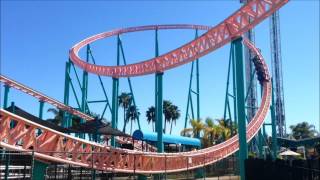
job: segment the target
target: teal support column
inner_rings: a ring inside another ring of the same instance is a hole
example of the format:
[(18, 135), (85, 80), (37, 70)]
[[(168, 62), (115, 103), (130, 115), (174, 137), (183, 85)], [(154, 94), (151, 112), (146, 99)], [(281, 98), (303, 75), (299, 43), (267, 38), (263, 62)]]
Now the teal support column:
[[(81, 102), (81, 110), (82, 112), (87, 114), (88, 112), (87, 100), (88, 84), (88, 72), (84, 70), (83, 69), (82, 84), (81, 93), (82, 97)], [(90, 51), (90, 47), (88, 44), (86, 47), (86, 62), (89, 62)], [(80, 138), (85, 138), (85, 134), (81, 133), (79, 135)], [(83, 123), (84, 121), (82, 118), (80, 122)], [(91, 140), (91, 135), (90, 138)]]
[[(162, 116), (163, 110), (163, 72), (157, 72), (155, 76), (155, 113), (156, 121), (157, 141), (157, 148), (158, 152), (162, 152), (164, 151), (163, 138), (163, 120)], [(158, 57), (159, 55), (159, 50), (158, 33), (158, 29), (156, 29), (155, 32), (155, 57)]]
[[(88, 72), (84, 70), (83, 72), (82, 85), (82, 95), (81, 108), (82, 112), (87, 113), (87, 108), (86, 104), (87, 100), (88, 82)], [(89, 45), (87, 45), (86, 62), (89, 62), (90, 49)]]
[[(192, 62), (191, 66), (191, 70), (189, 84), (188, 95), (187, 100), (187, 104), (186, 111), (185, 120), (184, 129), (188, 128), (187, 127), (188, 117), (189, 112), (189, 108), (190, 104), (189, 106), (191, 99), (191, 93), (193, 74), (194, 62)], [(194, 118), (193, 116), (191, 117)], [(193, 114), (193, 110), (192, 113)]]
[(42, 119), (43, 117), (43, 111), (44, 105), (44, 101), (41, 101), (40, 99), (39, 104), (39, 118)]
[(267, 139), (266, 131), (265, 126), (267, 124), (263, 123), (263, 133), (264, 139)]
[(46, 170), (48, 166), (49, 165), (43, 162), (38, 160), (34, 160), (33, 166), (32, 177), (33, 180), (41, 180), (45, 179)]
[[(226, 87), (225, 100), (224, 110), (223, 119), (226, 119), (227, 117), (227, 113), (228, 111), (228, 115), (231, 121), (230, 122), (231, 127), (230, 128), (231, 132), (231, 136), (235, 135), (234, 134), (234, 130), (233, 125), (231, 111), (230, 107), (229, 96), (232, 96), (230, 97), (235, 98), (234, 96), (229, 93), (230, 76), (231, 66), (232, 61), (233, 63), (233, 44), (231, 44), (229, 56), (228, 68), (227, 79)], [(236, 121), (235, 118), (233, 121)]]
[(4, 89), (5, 87), (4, 92), (4, 98), (3, 107), (4, 109), (7, 108), (8, 101), (8, 97), (10, 88), (8, 85), (4, 85)]
[(246, 138), (246, 124), (245, 103), (245, 98), (244, 79), (243, 58), (243, 54), (242, 37), (241, 37), (231, 42), (234, 43), (235, 63), (236, 73), (237, 99), (237, 112), (238, 122), (239, 144), (239, 158), (240, 176), (241, 180), (245, 180), (245, 159), (247, 159), (248, 154)]
[[(4, 85), (4, 98), (3, 107), (4, 109), (7, 108), (9, 93), (10, 87), (8, 85)], [(8, 155), (5, 155), (6, 152), (3, 148), (1, 151), (1, 160), (3, 160), (5, 156), (6, 162), (7, 162), (9, 161), (8, 157), (9, 159)], [(8, 179), (8, 168), (9, 164), (6, 163), (5, 172), (5, 179)]]
[[(118, 115), (118, 95), (119, 79), (117, 78), (113, 78), (112, 81), (113, 79), (112, 92), (112, 120), (111, 125), (112, 123), (112, 128), (117, 129)], [(111, 144), (114, 148), (116, 144), (115, 143), (115, 138), (116, 137), (112, 136), (111, 140)]]
[(163, 119), (162, 115), (163, 109), (163, 74), (161, 71), (160, 73), (156, 73), (156, 88), (155, 92), (156, 98), (156, 104), (155, 106), (156, 110), (155, 114), (156, 118), (157, 139), (157, 148), (158, 152), (162, 152), (164, 151), (163, 138)]
[(232, 65), (233, 85), (233, 98), (234, 114), (234, 120), (235, 126), (238, 126), (237, 109), (237, 91), (236, 78), (236, 74), (235, 59), (235, 55), (234, 48), (235, 50), (234, 43), (231, 43), (231, 48), (232, 50), (231, 55)]
[[(272, 156), (274, 160), (277, 158), (277, 149), (278, 151), (277, 139), (276, 126), (275, 111), (274, 104), (275, 106), (274, 99), (274, 92), (273, 92), (274, 90), (272, 85), (272, 104), (270, 108), (271, 108), (271, 118), (272, 134)], [(271, 84), (273, 84), (272, 82)]]
[(258, 137), (259, 141), (258, 146), (259, 154), (259, 158), (263, 158), (264, 156), (263, 152), (264, 138), (262, 134), (262, 130), (260, 129), (258, 133)]
[[(199, 74), (199, 59), (197, 59), (196, 62), (196, 82), (197, 80), (196, 85), (196, 91), (197, 93), (196, 92), (197, 102), (197, 120), (200, 121), (200, 89)], [(198, 29), (196, 29), (196, 38), (198, 38)]]
[[(67, 63), (66, 61), (65, 77), (64, 98), (64, 103), (65, 105), (69, 105), (69, 98), (70, 82), (70, 76), (69, 78), (70, 70), (70, 59)], [(68, 127), (72, 124), (69, 121), (69, 116), (67, 112), (64, 112), (63, 115), (63, 121), (62, 126), (64, 127)]]

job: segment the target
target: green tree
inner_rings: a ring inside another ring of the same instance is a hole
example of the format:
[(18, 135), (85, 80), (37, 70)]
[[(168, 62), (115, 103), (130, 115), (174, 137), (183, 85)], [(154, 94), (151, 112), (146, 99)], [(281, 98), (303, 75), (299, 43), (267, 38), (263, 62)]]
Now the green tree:
[(196, 119), (192, 119), (190, 120), (191, 128), (186, 128), (182, 130), (180, 134), (183, 136), (198, 138), (199, 138), (201, 133), (205, 128), (205, 126), (201, 120), (202, 119), (198, 120)]
[(299, 139), (310, 138), (314, 137), (316, 132), (315, 130), (315, 126), (310, 124), (307, 122), (303, 122), (295, 125), (291, 125), (290, 128), (292, 132), (291, 133), (291, 134), (294, 138), (298, 140)]
[(214, 124), (214, 120), (212, 118), (208, 117), (207, 119), (206, 117), (204, 132), (203, 141), (204, 147), (208, 147), (214, 145), (219, 138), (220, 135), (222, 130), (219, 126)]
[(172, 130), (173, 122), (176, 126), (176, 122), (179, 118), (181, 116), (180, 111), (178, 107), (179, 106), (173, 105), (172, 105), (170, 109), (171, 111), (171, 120), (170, 135), (172, 132)]
[(154, 128), (155, 120), (155, 108), (156, 107), (152, 106), (151, 107), (150, 106), (146, 112), (146, 115), (148, 124), (152, 123), (152, 127), (154, 133), (155, 130), (155, 126)]
[(123, 132), (127, 131), (126, 130), (126, 126), (128, 122), (128, 120), (126, 114), (126, 113), (128, 109), (131, 104), (132, 100), (132, 96), (128, 93), (124, 92), (118, 97), (119, 104), (123, 109), (123, 116), (124, 120), (123, 121), (124, 123), (123, 128)]
[(133, 122), (137, 119), (140, 114), (140, 112), (139, 112), (137, 107), (133, 105), (131, 105), (127, 110), (127, 117), (126, 119), (131, 122), (130, 133), (131, 135), (132, 133), (132, 126)]
[(221, 135), (219, 140), (220, 142), (225, 141), (225, 140), (230, 138), (231, 137), (232, 123), (230, 119), (226, 119), (223, 118), (215, 120), (217, 121), (220, 128), (220, 131)]

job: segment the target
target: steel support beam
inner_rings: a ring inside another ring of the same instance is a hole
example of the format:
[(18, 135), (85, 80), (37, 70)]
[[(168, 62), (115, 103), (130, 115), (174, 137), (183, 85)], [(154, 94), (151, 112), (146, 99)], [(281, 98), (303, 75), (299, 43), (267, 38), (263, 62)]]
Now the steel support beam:
[[(69, 105), (69, 97), (70, 81), (69, 75), (70, 73), (70, 62), (71, 64), (70, 59), (67, 63), (66, 61), (65, 77), (65, 81), (64, 94), (64, 103), (65, 105)], [(63, 115), (63, 124), (62, 122), (63, 127), (68, 127), (72, 124), (69, 121), (69, 116), (67, 112), (64, 112)]]
[[(187, 104), (186, 111), (184, 128), (187, 128), (187, 124), (189, 116), (189, 107), (191, 108), (191, 112), (192, 118), (193, 120), (195, 118), (194, 114), (192, 98), (192, 93), (196, 95), (197, 111), (196, 117), (199, 121), (200, 119), (200, 92), (199, 73), (199, 59), (196, 59), (196, 68), (196, 91), (193, 91), (192, 88), (193, 77), (194, 65), (194, 61), (192, 62), (191, 67), (190, 78), (189, 83), (189, 87), (187, 100)], [(199, 38), (198, 37), (198, 29), (196, 29), (195, 34), (195, 39)]]
[(156, 73), (156, 87), (155, 92), (156, 100), (156, 104), (155, 106), (156, 110), (155, 114), (156, 118), (157, 139), (157, 148), (158, 152), (162, 152), (164, 151), (163, 138), (163, 119), (162, 115), (163, 109), (163, 74), (161, 71), (160, 73)]
[[(199, 59), (196, 59), (196, 86), (197, 84), (196, 89), (197, 95), (196, 93), (197, 99), (197, 120), (200, 121), (200, 90), (199, 75)], [(196, 29), (196, 32), (195, 39), (199, 38), (198, 37), (198, 29)]]
[(234, 44), (236, 43), (231, 43), (232, 53), (231, 52), (232, 64), (232, 70), (233, 74), (232, 72), (233, 78), (232, 77), (233, 81), (233, 94), (234, 98), (233, 98), (234, 114), (234, 122), (236, 126), (238, 126), (238, 122), (237, 109), (237, 92), (236, 77), (235, 56), (234, 48), (235, 50)]
[(8, 85), (4, 85), (4, 89), (5, 87), (4, 92), (4, 97), (3, 108), (6, 109), (7, 107), (8, 102), (8, 98), (10, 87)]
[[(112, 127), (113, 129), (117, 129), (118, 117), (118, 93), (119, 83), (119, 79), (117, 78), (112, 78), (113, 85), (112, 86), (112, 123), (111, 121)], [(111, 141), (111, 146), (115, 147), (115, 138), (116, 137), (112, 136)]]
[[(132, 96), (132, 102), (135, 107), (137, 107), (136, 104), (135, 97), (133, 91), (131, 80), (131, 79), (129, 76), (127, 79), (128, 81), (130, 92)], [(124, 50), (121, 39), (120, 38), (119, 36), (119, 43), (122, 56), (122, 58), (125, 66), (126, 65), (127, 65), (126, 59), (125, 57)], [(139, 114), (137, 117), (138, 126), (139, 130), (141, 130), (140, 121)]]
[[(189, 109), (189, 105), (191, 102), (192, 101), (191, 96), (191, 90), (192, 82), (193, 72), (194, 62), (192, 62), (191, 65), (191, 71), (190, 75), (189, 88), (188, 93), (187, 104), (186, 111), (185, 120), (184, 129), (188, 128), (187, 127)], [(192, 111), (192, 118), (194, 118), (193, 113), (193, 108)]]
[(235, 60), (236, 77), (237, 95), (237, 112), (238, 122), (239, 144), (239, 156), (240, 170), (240, 174), (241, 180), (245, 180), (245, 159), (247, 159), (248, 154), (246, 138), (246, 124), (245, 103), (245, 96), (244, 79), (243, 58), (243, 52), (242, 37), (239, 37), (239, 38), (233, 41), (234, 46)]
[[(82, 84), (81, 92), (82, 92), (81, 110), (83, 113), (87, 113), (87, 109), (86, 105), (87, 99), (88, 83), (88, 71), (87, 73), (84, 69), (83, 73)], [(89, 45), (87, 45), (86, 60), (86, 62), (89, 62), (90, 49)]]
[[(163, 138), (163, 119), (162, 115), (163, 111), (163, 72), (157, 72), (155, 75), (155, 113), (156, 121), (157, 141), (157, 150), (158, 152), (162, 152), (164, 151)], [(158, 57), (159, 55), (159, 48), (158, 33), (158, 29), (156, 29), (155, 32), (155, 57)]]
[(278, 151), (277, 139), (276, 122), (275, 105), (274, 99), (274, 95), (273, 82), (272, 85), (272, 104), (270, 108), (271, 110), (271, 119), (272, 135), (272, 156), (274, 160), (277, 158), (277, 149)]
[(40, 99), (39, 104), (39, 118), (42, 119), (43, 117), (43, 111), (44, 105), (44, 101), (41, 101)]
[[(227, 112), (228, 110), (228, 114), (231, 121), (231, 126), (230, 128), (231, 132), (231, 136), (233, 136), (234, 132), (233, 128), (233, 124), (232, 119), (230, 107), (229, 96), (233, 97), (231, 98), (236, 98), (233, 95), (229, 94), (229, 90), (230, 76), (231, 64), (233, 61), (233, 44), (231, 43), (230, 51), (229, 56), (228, 70), (227, 77), (226, 92), (225, 99), (225, 103), (224, 110), (223, 119), (226, 119), (227, 116)], [(234, 121), (236, 121), (235, 119)]]

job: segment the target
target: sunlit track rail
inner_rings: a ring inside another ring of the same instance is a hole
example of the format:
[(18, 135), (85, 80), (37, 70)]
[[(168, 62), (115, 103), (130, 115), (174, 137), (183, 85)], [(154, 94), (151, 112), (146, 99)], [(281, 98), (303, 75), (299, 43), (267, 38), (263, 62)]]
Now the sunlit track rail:
[(41, 93), (11, 79), (2, 75), (0, 75), (0, 81), (2, 82), (6, 85), (10, 87), (14, 88), (32, 96), (40, 100), (41, 101), (48, 103), (64, 111), (66, 111), (73, 115), (77, 116), (85, 120), (93, 120), (94, 118), (73, 108), (62, 103)]
[[(27, 151), (34, 150), (37, 158), (53, 161), (72, 164), (84, 167), (91, 167), (96, 169), (117, 172), (134, 173), (168, 173), (188, 170), (198, 168), (213, 163), (230, 155), (239, 149), (238, 134), (224, 142), (214, 146), (196, 151), (181, 153), (163, 153), (143, 152), (109, 147), (67, 135), (32, 122), (2, 109), (1, 108), (0, 131), (0, 146), (13, 150), (20, 151)], [(96, 67), (90, 68), (91, 65), (85, 64), (80, 60), (74, 63), (88, 71), (102, 75), (106, 75), (116, 77), (122, 77), (142, 75), (166, 70), (191, 61), (212, 51), (238, 37), (278, 9), (288, 0), (254, 0), (244, 6), (225, 21), (217, 26), (211, 29), (202, 36), (180, 48), (161, 56), (169, 59), (165, 62), (162, 58), (141, 62), (143, 63), (151, 61), (156, 64), (153, 68), (147, 68), (143, 71), (100, 70), (104, 67)], [(251, 43), (244, 38), (244, 44), (255, 53), (262, 68), (255, 69), (265, 77), (260, 81), (263, 88), (263, 93), (259, 109), (253, 118), (247, 126), (247, 141), (251, 140), (259, 130), (266, 116), (270, 106), (271, 96), (271, 85), (268, 68), (259, 50)], [(187, 47), (189, 47), (187, 57), (174, 55), (174, 54)], [(88, 42), (83, 41), (75, 51), (77, 51)], [(10, 128), (10, 121), (15, 121), (15, 126)], [(249, 16), (254, 19), (250, 23), (246, 20)], [(42, 134), (36, 134), (36, 129), (41, 129)], [(69, 56), (72, 58), (72, 49)]]
[(196, 29), (207, 30), (208, 26), (190, 25), (157, 25), (134, 27), (115, 30), (98, 34), (90, 37), (76, 44), (70, 51), (70, 59), (75, 64), (88, 72), (105, 76), (120, 77), (138, 76), (141, 75), (164, 71), (185, 64), (205, 55), (222, 46), (228, 43), (235, 38), (240, 36), (269, 16), (278, 9), (285, 4), (289, 0), (252, 0), (218, 25), (210, 29), (200, 37), (174, 50), (160, 56), (144, 61), (138, 63), (120, 66), (106, 66), (91, 64), (86, 62), (79, 57), (78, 53), (80, 49), (86, 45), (98, 40), (109, 37), (130, 32), (160, 29)]
[[(109, 147), (61, 133), (40, 125), (1, 109), (0, 133), (0, 146), (13, 150), (20, 151), (28, 151), (32, 149), (36, 152), (35, 156), (39, 158), (58, 162), (67, 163), (84, 167), (89, 167), (93, 166), (96, 169), (118, 172), (157, 173), (183, 171), (188, 169), (192, 169), (213, 163), (226, 157), (238, 150), (239, 146), (238, 141), (238, 136), (235, 136), (228, 140), (212, 147), (196, 151), (181, 153), (158, 153), (135, 151)], [(271, 84), (269, 80), (268, 69), (259, 51), (248, 40), (243, 41), (251, 50), (257, 54), (263, 65), (266, 79), (263, 80), (263, 94), (261, 103), (257, 113), (248, 125), (247, 132), (247, 141), (253, 138), (261, 126), (267, 114), (270, 105), (271, 91)], [(16, 122), (15, 127), (10, 128), (10, 121)], [(41, 129), (42, 134), (36, 135), (36, 129)]]
[[(0, 75), (0, 82), (1, 82), (10, 87), (14, 88), (27, 94), (34, 97), (40, 101), (42, 101), (50, 104), (56, 107), (61, 110), (69, 112), (69, 113), (84, 119), (85, 120), (89, 121), (94, 120), (94, 118), (73, 108), (69, 106), (65, 105), (57, 100), (49, 97), (29, 87), (2, 75)], [(128, 143), (132, 143), (132, 139), (130, 138), (125, 138), (125, 140), (119, 137), (116, 137), (117, 142), (120, 144)], [(135, 149), (140, 150), (143, 148), (146, 149), (146, 145), (141, 143), (141, 141), (137, 141), (135, 144)], [(148, 150), (151, 151), (156, 151), (156, 148), (152, 146), (148, 146)]]

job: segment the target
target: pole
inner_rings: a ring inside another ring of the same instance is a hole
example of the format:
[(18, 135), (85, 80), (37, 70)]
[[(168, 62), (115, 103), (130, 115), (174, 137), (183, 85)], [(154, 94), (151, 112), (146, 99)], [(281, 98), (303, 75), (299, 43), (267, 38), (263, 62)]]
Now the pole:
[(44, 101), (40, 100), (39, 103), (40, 103), (39, 106), (40, 104), (39, 109), (39, 118), (42, 119), (43, 117), (43, 111), (44, 105)]
[(231, 43), (232, 52), (231, 53), (232, 65), (233, 85), (233, 95), (234, 111), (234, 122), (236, 127), (238, 123), (237, 120), (238, 122), (237, 115), (237, 91), (236, 80), (236, 76), (235, 59), (235, 55), (234, 48), (235, 50), (234, 43)]
[(91, 159), (92, 169), (92, 173), (91, 171), (92, 175), (91, 173), (91, 179), (94, 180), (96, 179), (96, 172), (94, 168), (94, 153), (91, 153), (92, 157)]
[(34, 169), (34, 151), (32, 151), (32, 156), (31, 165), (30, 169), (31, 167), (30, 178), (31, 179), (33, 179)]
[[(117, 129), (118, 115), (118, 95), (119, 79), (117, 78), (112, 78), (113, 82), (112, 89), (112, 124), (111, 122), (112, 126), (113, 129)], [(116, 137), (112, 136), (111, 140), (111, 144), (114, 148), (115, 146), (115, 138)]]
[(244, 93), (245, 95), (244, 86), (244, 80), (243, 59), (243, 54), (242, 37), (239, 37), (239, 38), (233, 41), (234, 45), (235, 57), (236, 80), (237, 92), (237, 111), (238, 121), (239, 143), (239, 154), (240, 176), (241, 180), (245, 180), (245, 159), (247, 159), (248, 154), (246, 138), (246, 123), (245, 104), (245, 100)]
[[(83, 72), (82, 85), (82, 94), (81, 111), (84, 113), (88, 112), (87, 111), (86, 104), (87, 98), (88, 82), (88, 72), (84, 70)], [(90, 49), (89, 45), (87, 45), (87, 49), (85, 50), (87, 50), (86, 55), (87, 53), (86, 58), (86, 62), (89, 62)]]
[[(162, 116), (163, 106), (163, 72), (157, 72), (155, 76), (155, 104), (156, 112), (155, 110), (156, 121), (157, 141), (157, 148), (158, 152), (162, 152), (164, 151), (163, 140), (163, 120)], [(159, 55), (159, 48), (158, 33), (158, 29), (156, 29), (155, 32), (155, 57), (158, 57)]]
[[(197, 85), (196, 83), (197, 87), (196, 86), (197, 90), (197, 95), (196, 93), (197, 97), (197, 120), (200, 121), (200, 90), (199, 75), (199, 59), (197, 59), (196, 62), (196, 77)], [(198, 29), (196, 29), (196, 38), (198, 38)]]
[(272, 156), (274, 160), (277, 158), (277, 148), (278, 150), (277, 143), (277, 139), (276, 126), (275, 109), (274, 105), (275, 105), (274, 99), (274, 95), (273, 82), (272, 84), (272, 104), (270, 108), (271, 108), (271, 118), (272, 134)]
[(160, 153), (164, 151), (163, 138), (163, 120), (162, 115), (163, 107), (163, 74), (161, 71), (160, 73), (156, 73), (156, 92), (155, 90), (156, 98), (156, 103), (155, 108), (156, 106), (156, 111), (155, 116), (156, 114), (157, 136), (157, 148)]
[(7, 108), (8, 100), (8, 96), (10, 88), (10, 86), (6, 85), (4, 85), (5, 90), (4, 91), (4, 101), (3, 108), (6, 109)]
[[(65, 77), (65, 81), (64, 94), (64, 103), (65, 105), (69, 105), (69, 95), (70, 81), (69, 77), (70, 71), (70, 59), (67, 63), (66, 61)], [(63, 124), (62, 122), (63, 127), (68, 127), (72, 124), (69, 121), (69, 117), (67, 112), (64, 112), (63, 115)]]
[[(185, 120), (184, 129), (188, 128), (187, 127), (188, 115), (189, 110), (189, 106), (191, 98), (191, 88), (192, 82), (193, 72), (194, 62), (192, 62), (191, 67), (190, 79), (189, 86), (188, 95), (187, 104), (186, 111)], [(192, 113), (193, 115), (193, 112)]]

